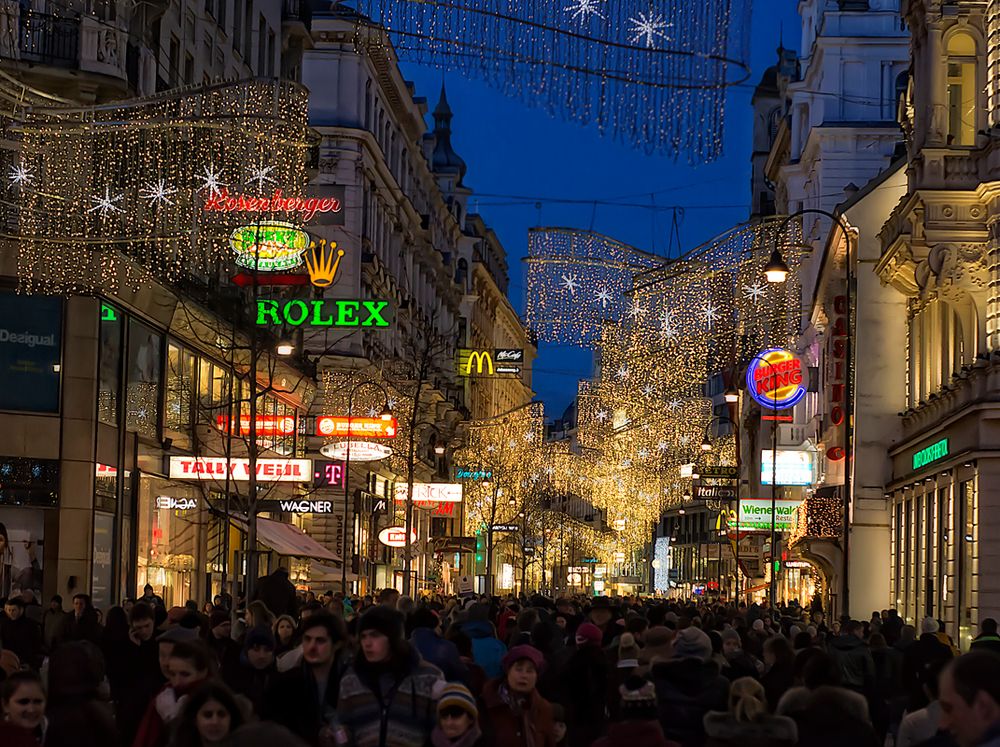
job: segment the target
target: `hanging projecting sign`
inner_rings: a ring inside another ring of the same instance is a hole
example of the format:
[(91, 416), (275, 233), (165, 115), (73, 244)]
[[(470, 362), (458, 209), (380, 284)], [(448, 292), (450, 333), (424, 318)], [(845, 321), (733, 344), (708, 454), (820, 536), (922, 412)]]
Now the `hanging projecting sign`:
[(230, 237), (230, 245), (236, 254), (236, 264), (252, 270), (270, 272), (295, 268), (302, 264), (302, 255), (309, 245), (309, 237), (307, 233), (291, 224), (279, 221), (267, 221), (258, 224), (242, 226), (234, 230)]
[(306, 513), (315, 514), (333, 514), (333, 502), (329, 500), (282, 500), (278, 501), (281, 512), (297, 513), (302, 514)]
[[(226, 459), (217, 457), (193, 457), (175, 456), (170, 458), (170, 466), (169, 475), (171, 479), (204, 480), (225, 480), (227, 473), (231, 479), (238, 481), (248, 481), (250, 476), (249, 459), (241, 458)], [(263, 482), (309, 482), (312, 478), (312, 461), (308, 459), (257, 459), (256, 464), (256, 478)]]
[(778, 450), (777, 465), (773, 464), (772, 455), (772, 450), (766, 449), (762, 451), (761, 466), (761, 485), (772, 485), (772, 479), (776, 479), (776, 485), (795, 486), (804, 486), (814, 484), (814, 467), (813, 452), (800, 450)]
[[(768, 499), (745, 499), (740, 502), (739, 508), (738, 531), (770, 531), (772, 527), (772, 501)], [(790, 531), (794, 528), (795, 512), (803, 501), (797, 500), (775, 500), (776, 512), (774, 527), (775, 531), (784, 532)]]
[[(257, 436), (287, 436), (294, 435), (296, 431), (294, 416), (288, 416), (258, 415), (256, 419), (256, 426), (255, 431)], [(251, 420), (249, 416), (237, 418), (232, 425), (232, 434), (251, 435)], [(224, 415), (218, 415), (217, 420), (217, 428), (225, 433), (230, 419)]]
[(312, 300), (256, 299), (256, 326), (287, 326), (295, 327), (306, 325), (314, 327), (367, 327), (386, 328), (390, 327), (391, 311), (388, 301), (316, 299)]
[(409, 542), (407, 542), (407, 535), (404, 527), (389, 527), (381, 531), (378, 536), (379, 541), (383, 544), (389, 547), (398, 548), (405, 547), (407, 544), (411, 544), (417, 540), (417, 536), (416, 531), (411, 530)]
[(313, 476), (313, 488), (332, 487), (344, 487), (346, 482), (346, 464), (342, 462), (320, 462), (315, 465)]
[(350, 461), (364, 462), (384, 459), (392, 455), (393, 451), (391, 447), (377, 443), (365, 441), (351, 441), (349, 448), (347, 440), (324, 445), (319, 452), (324, 456), (331, 459), (348, 460), (348, 447), (350, 451)]
[(317, 197), (284, 197), (281, 189), (275, 189), (271, 197), (253, 197), (242, 194), (231, 195), (226, 188), (211, 190), (204, 206), (204, 211), (234, 213), (238, 212), (253, 213), (281, 212), (283, 213), (299, 213), (303, 221), (309, 221), (318, 214), (341, 212), (343, 207), (342, 200), (335, 196)]
[(493, 475), (493, 471), (480, 466), (455, 466), (455, 477), (459, 480), (466, 480), (474, 482), (491, 480)]
[[(413, 483), (413, 502), (459, 503), (463, 500), (463, 485), (454, 483)], [(404, 483), (397, 483), (395, 490), (395, 498), (397, 502), (406, 502), (408, 493), (408, 485)]]
[(155, 502), (156, 509), (184, 511), (194, 509), (198, 507), (198, 502), (196, 498), (177, 498), (170, 496), (161, 495), (156, 497)]
[(315, 435), (326, 437), (330, 436), (343, 437), (348, 436), (370, 438), (393, 438), (397, 435), (398, 423), (396, 419), (369, 418), (318, 416), (316, 420)]
[(747, 388), (752, 398), (763, 407), (776, 410), (789, 408), (798, 403), (805, 396), (807, 389), (804, 383), (803, 367), (801, 361), (789, 350), (774, 348), (762, 352), (754, 358), (747, 370), (746, 377)]
[(457, 372), (463, 377), (491, 376), (505, 374), (519, 375), (524, 358), (524, 349), (476, 349), (460, 348), (457, 353)]

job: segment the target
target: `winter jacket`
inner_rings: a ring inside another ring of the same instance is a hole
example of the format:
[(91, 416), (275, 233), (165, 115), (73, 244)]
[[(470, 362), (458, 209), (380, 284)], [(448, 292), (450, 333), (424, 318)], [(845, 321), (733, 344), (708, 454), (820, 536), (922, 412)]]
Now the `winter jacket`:
[(360, 655), (348, 669), (340, 683), (340, 696), (336, 713), (348, 734), (350, 747), (424, 747), (437, 721), (435, 686), (443, 680), (441, 670), (422, 660), (416, 651), (408, 646), (396, 654), (390, 667), (373, 667)]
[(505, 645), (495, 637), (492, 625), (487, 621), (476, 620), (463, 623), (459, 627), (472, 641), (474, 661), (484, 669), (488, 677), (498, 677), (502, 670), (501, 662), (507, 650)]
[(1000, 636), (983, 634), (979, 636), (971, 642), (970, 650), (974, 651), (990, 651), (996, 654), (1000, 655)]
[(254, 713), (261, 713), (265, 706), (265, 698), (271, 683), (279, 677), (275, 662), (263, 669), (256, 669), (248, 661), (245, 654), (241, 654), (238, 665), (223, 674), (226, 683), (235, 693), (245, 696), (252, 705)]
[(16, 621), (6, 617), (0, 618), (0, 639), (4, 649), (10, 650), (17, 655), (22, 665), (35, 669), (41, 664), (43, 646), (42, 627), (22, 614)]
[(554, 701), (563, 704), (566, 710), (566, 722), (568, 726), (567, 741), (570, 747), (587, 747), (606, 731), (611, 673), (607, 659), (601, 649), (593, 646), (585, 646), (575, 650), (559, 674), (560, 690)]
[(949, 646), (943, 643), (932, 633), (924, 633), (919, 639), (904, 650), (902, 670), (903, 684), (908, 696), (907, 710), (911, 712), (927, 706), (928, 701), (923, 685), (928, 672), (937, 666), (945, 664), (953, 658), (953, 654)]
[(841, 685), (859, 692), (870, 692), (875, 680), (875, 668), (870, 649), (864, 640), (854, 635), (842, 635), (832, 639), (827, 652), (837, 661), (842, 678)]
[(298, 602), (294, 586), (290, 581), (287, 571), (279, 569), (268, 575), (257, 580), (253, 601), (259, 600), (263, 602), (270, 612), (276, 617), (286, 614), (296, 617)]
[(319, 731), (329, 720), (329, 716), (334, 713), (337, 707), (340, 686), (349, 661), (347, 654), (342, 649), (337, 654), (328, 677), (324, 698), (321, 704), (315, 677), (310, 667), (304, 662), (290, 670), (270, 678), (263, 698), (262, 709), (259, 713), (262, 719), (274, 721), (286, 727), (310, 745), (317, 745)]
[(485, 685), (479, 708), (481, 729), (484, 735), (485, 743), (488, 747), (555, 747), (554, 723), (551, 704), (540, 695), (537, 690), (533, 691), (524, 710), (518, 715), (508, 702), (509, 696), (505, 697), (506, 688), (501, 679), (493, 679)]
[(600, 738), (593, 743), (592, 747), (679, 747), (678, 743), (667, 740), (658, 721), (623, 721), (610, 724), (607, 736)]
[(797, 744), (798, 733), (795, 721), (787, 717), (765, 715), (760, 721), (754, 722), (737, 721), (733, 715), (727, 712), (711, 712), (705, 715), (703, 722), (707, 738), (706, 747), (793, 747)]
[(44, 611), (42, 616), (43, 642), (47, 651), (50, 651), (57, 645), (65, 639), (68, 633), (70, 614), (61, 609), (54, 610), (49, 608)]
[(417, 628), (411, 633), (410, 642), (424, 660), (440, 669), (448, 682), (465, 681), (468, 673), (461, 661), (457, 647), (450, 641), (445, 640), (433, 630), (429, 628)]
[(714, 663), (692, 658), (687, 658), (655, 663), (651, 669), (651, 678), (656, 688), (659, 719), (666, 737), (680, 743), (685, 747), (701, 747), (704, 743), (703, 719), (706, 713), (713, 710), (725, 710), (727, 706), (729, 683), (719, 672), (718, 668)]

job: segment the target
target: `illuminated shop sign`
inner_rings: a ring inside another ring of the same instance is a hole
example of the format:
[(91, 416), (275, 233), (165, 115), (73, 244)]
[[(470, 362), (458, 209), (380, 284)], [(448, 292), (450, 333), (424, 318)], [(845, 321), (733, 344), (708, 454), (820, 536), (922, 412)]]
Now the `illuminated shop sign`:
[(480, 466), (456, 466), (455, 471), (456, 480), (465, 480), (474, 482), (491, 480), (493, 475), (493, 471)]
[(247, 269), (271, 272), (295, 268), (302, 264), (302, 255), (309, 245), (309, 237), (306, 232), (289, 223), (277, 221), (268, 221), (258, 224), (242, 226), (234, 230), (230, 237), (230, 246), (236, 254), (236, 264)]
[[(245, 458), (233, 458), (228, 461), (224, 458), (212, 457), (195, 457), (175, 456), (170, 458), (170, 466), (169, 475), (171, 479), (202, 480), (226, 480), (227, 473), (231, 479), (238, 481), (248, 481), (250, 477), (250, 460)], [(312, 481), (312, 461), (308, 459), (258, 459), (255, 466), (256, 478), (263, 482), (290, 482), (299, 483)]]
[[(454, 483), (413, 483), (413, 498), (414, 502), (459, 503), (463, 500), (463, 485)], [(408, 485), (404, 483), (398, 483), (395, 490), (395, 498), (397, 502), (406, 502), (408, 493)]]
[(505, 374), (512, 374), (519, 375), (524, 358), (524, 349), (476, 349), (460, 348), (457, 353), (457, 370), (460, 375), (465, 377), (476, 376), (491, 376)]
[(945, 457), (949, 454), (949, 442), (946, 437), (914, 453), (912, 457), (912, 468), (916, 470)]
[[(772, 526), (772, 501), (768, 499), (743, 499), (739, 505), (738, 531), (770, 531)], [(775, 531), (786, 532), (793, 530), (795, 521), (795, 512), (802, 502), (798, 500), (776, 500)]]
[[(283, 416), (261, 415), (256, 417), (256, 427), (255, 431), (257, 436), (290, 436), (295, 434), (295, 416)], [(251, 435), (251, 420), (248, 415), (235, 420), (232, 425), (232, 433), (240, 435)], [(225, 433), (229, 424), (229, 417), (220, 414), (217, 418), (217, 428)]]
[(346, 464), (342, 462), (320, 462), (315, 465), (313, 476), (313, 486), (316, 488), (329, 487), (344, 487), (346, 480)]
[(342, 201), (335, 196), (319, 197), (285, 197), (281, 189), (275, 189), (270, 197), (253, 197), (242, 194), (231, 194), (225, 189), (218, 189), (211, 192), (203, 207), (205, 211), (231, 213), (235, 212), (258, 213), (276, 212), (299, 213), (303, 221), (309, 221), (318, 214), (329, 213), (340, 213), (343, 208)]
[(385, 317), (390, 316), (389, 301), (349, 300), (317, 299), (313, 300), (297, 300), (258, 299), (256, 303), (256, 326), (281, 326), (286, 325), (294, 327), (305, 325), (317, 327), (373, 327), (386, 328), (390, 326), (390, 321)]
[(391, 447), (379, 443), (364, 441), (351, 441), (349, 447), (347, 440), (324, 445), (319, 452), (327, 458), (343, 460), (347, 460), (348, 447), (350, 451), (350, 461), (366, 462), (384, 459), (392, 455), (393, 451)]
[(333, 513), (333, 502), (329, 500), (280, 500), (279, 505), (281, 512), (298, 513), (305, 513), (328, 514)]
[(404, 527), (389, 527), (381, 531), (378, 536), (379, 541), (389, 547), (400, 548), (417, 541), (417, 536), (416, 531), (411, 530), (409, 543), (407, 540), (407, 535)]
[(380, 418), (360, 418), (341, 416), (318, 416), (316, 420), (315, 435), (325, 437), (345, 437), (350, 436), (368, 438), (393, 438), (397, 435), (398, 423), (395, 418), (384, 420)]
[(795, 486), (804, 486), (814, 484), (814, 455), (812, 451), (790, 450), (784, 450), (778, 449), (777, 465), (773, 465), (772, 450), (763, 450), (761, 461), (761, 484), (766, 485), (772, 484), (772, 478), (776, 478), (776, 485)]
[(156, 497), (155, 504), (157, 509), (184, 511), (198, 508), (198, 504), (197, 498), (177, 498), (170, 496), (165, 496), (161, 495)]
[(747, 388), (752, 398), (762, 407), (770, 409), (786, 409), (798, 403), (806, 394), (802, 363), (793, 353), (784, 349), (774, 348), (762, 352), (754, 358), (747, 370), (746, 379)]

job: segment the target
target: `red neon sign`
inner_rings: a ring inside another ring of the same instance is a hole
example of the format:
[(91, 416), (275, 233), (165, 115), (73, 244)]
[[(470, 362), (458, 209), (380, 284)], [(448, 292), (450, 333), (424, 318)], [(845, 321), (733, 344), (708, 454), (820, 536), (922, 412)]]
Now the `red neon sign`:
[[(290, 416), (259, 415), (256, 419), (256, 436), (289, 436), (295, 434), (295, 418)], [(238, 420), (239, 425), (238, 435), (251, 435), (251, 420), (249, 416), (241, 416)], [(217, 419), (217, 426), (221, 431), (226, 432), (229, 419), (226, 415), (219, 415)], [(232, 432), (237, 435), (237, 428), (234, 422)]]
[(344, 437), (348, 436), (367, 438), (393, 438), (397, 435), (398, 423), (395, 418), (384, 420), (380, 418), (356, 418), (325, 416), (318, 416), (316, 420), (316, 435), (324, 437)]
[(231, 196), (227, 190), (223, 189), (218, 191), (213, 191), (207, 200), (204, 207), (205, 211), (230, 212), (300, 212), (304, 221), (309, 221), (318, 213), (339, 213), (342, 209), (342, 202), (334, 197), (283, 197), (281, 189), (276, 189), (271, 197), (252, 197), (241, 194)]

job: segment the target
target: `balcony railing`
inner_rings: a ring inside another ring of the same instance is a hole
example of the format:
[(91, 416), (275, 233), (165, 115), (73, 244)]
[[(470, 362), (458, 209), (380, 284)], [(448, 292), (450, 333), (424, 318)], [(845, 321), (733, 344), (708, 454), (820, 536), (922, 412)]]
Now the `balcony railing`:
[(61, 17), (35, 12), (29, 12), (20, 16), (20, 56), (23, 60), (63, 67), (76, 67), (79, 60), (80, 28), (80, 19)]

